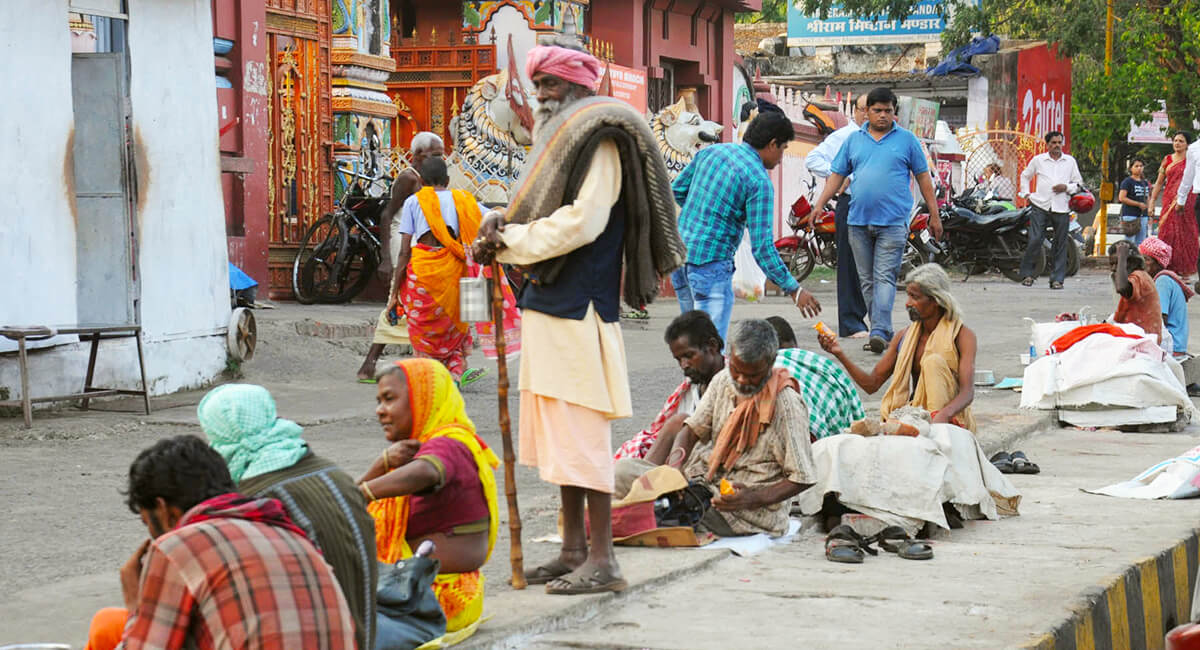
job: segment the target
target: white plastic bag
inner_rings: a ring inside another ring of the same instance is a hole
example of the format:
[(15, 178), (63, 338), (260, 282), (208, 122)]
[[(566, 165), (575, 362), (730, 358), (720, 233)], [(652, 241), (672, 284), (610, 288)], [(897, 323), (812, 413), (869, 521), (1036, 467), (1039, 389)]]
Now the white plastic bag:
[(735, 254), (734, 262), (735, 266), (732, 281), (735, 297), (744, 298), (749, 301), (756, 301), (764, 295), (766, 275), (760, 268), (753, 256), (748, 234), (743, 232), (743, 238)]

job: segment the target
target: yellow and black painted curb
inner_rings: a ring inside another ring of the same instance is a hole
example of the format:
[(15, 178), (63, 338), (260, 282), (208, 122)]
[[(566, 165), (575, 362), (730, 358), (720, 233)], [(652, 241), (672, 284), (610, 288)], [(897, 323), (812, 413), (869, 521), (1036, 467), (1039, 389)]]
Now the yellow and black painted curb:
[(1164, 648), (1166, 632), (1189, 619), (1200, 553), (1197, 531), (1193, 530), (1191, 534), (1155, 556), (1138, 561), (1106, 585), (1084, 593), (1069, 617), (1050, 632), (1022, 646), (1029, 650), (1158, 650)]

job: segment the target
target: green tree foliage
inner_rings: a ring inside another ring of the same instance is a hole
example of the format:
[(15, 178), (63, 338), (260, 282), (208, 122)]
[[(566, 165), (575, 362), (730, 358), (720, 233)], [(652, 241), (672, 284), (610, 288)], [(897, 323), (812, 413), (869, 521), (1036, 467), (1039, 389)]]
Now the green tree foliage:
[[(1116, 0), (1112, 76), (1104, 74), (1106, 0), (982, 0), (977, 4), (954, 0), (941, 0), (942, 14), (951, 18), (942, 39), (945, 50), (967, 43), (973, 34), (999, 34), (1012, 39), (1039, 39), (1058, 44), (1060, 53), (1073, 59), (1073, 80), (1071, 128), (1072, 150), (1079, 156), (1097, 161), (1103, 141), (1123, 141), (1131, 120), (1144, 121), (1164, 100), (1172, 126), (1187, 128), (1200, 114), (1200, 0)], [(856, 15), (901, 19), (912, 12), (918, 0), (839, 0), (835, 4)], [(826, 15), (836, 0), (795, 0), (807, 14)]]
[(763, 0), (761, 12), (749, 12), (739, 13), (734, 16), (737, 23), (777, 23), (786, 22), (787, 6), (788, 0)]

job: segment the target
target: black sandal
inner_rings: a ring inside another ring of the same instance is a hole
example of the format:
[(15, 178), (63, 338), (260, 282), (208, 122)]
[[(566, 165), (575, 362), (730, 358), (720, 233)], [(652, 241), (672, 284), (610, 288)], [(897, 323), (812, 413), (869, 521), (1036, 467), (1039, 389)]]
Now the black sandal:
[(1020, 474), (1036, 474), (1040, 473), (1040, 468), (1037, 464), (1030, 461), (1024, 452), (1016, 451), (1011, 454), (1011, 458), (1013, 469), (1013, 473)]
[(872, 555), (877, 555), (878, 551), (870, 547), (870, 540), (862, 537), (854, 529), (847, 525), (838, 525), (827, 535), (825, 553), (826, 557), (830, 562), (861, 564), (864, 560), (864, 551)]
[(995, 454), (990, 458), (990, 462), (1003, 474), (1010, 474), (1014, 473), (1015, 469), (1013, 458), (1008, 452), (1000, 451)]
[(927, 541), (912, 539), (904, 529), (898, 526), (889, 526), (876, 535), (871, 537), (870, 541), (878, 541), (879, 547), (888, 552), (895, 553), (903, 559), (918, 560), (928, 560), (933, 558), (933, 548)]
[(1051, 282), (1049, 286), (1050, 290), (1061, 290), (1065, 288), (1062, 282)]
[(1021, 281), (1021, 285), (1025, 287), (1031, 287), (1035, 280), (1031, 277), (1026, 277)]
[(556, 558), (553, 560), (544, 564), (525, 571), (526, 584), (535, 585), (545, 584), (570, 573), (574, 570)]

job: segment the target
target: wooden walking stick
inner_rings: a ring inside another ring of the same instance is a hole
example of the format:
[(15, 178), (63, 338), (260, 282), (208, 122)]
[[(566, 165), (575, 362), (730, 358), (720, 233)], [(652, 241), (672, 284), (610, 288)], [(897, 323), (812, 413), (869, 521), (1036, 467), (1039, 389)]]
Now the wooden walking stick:
[(524, 577), (521, 532), (522, 526), (519, 511), (515, 478), (515, 456), (513, 448), (508, 400), (508, 391), (509, 387), (506, 354), (506, 343), (504, 333), (503, 272), (499, 263), (494, 261), (491, 265), (492, 275), (492, 313), (497, 356), (498, 376), (498, 409), (499, 423), (502, 439), (505, 474), (505, 494), (509, 512), (510, 542), (511, 584), (514, 589), (520, 590), (526, 588), (526, 581)]

